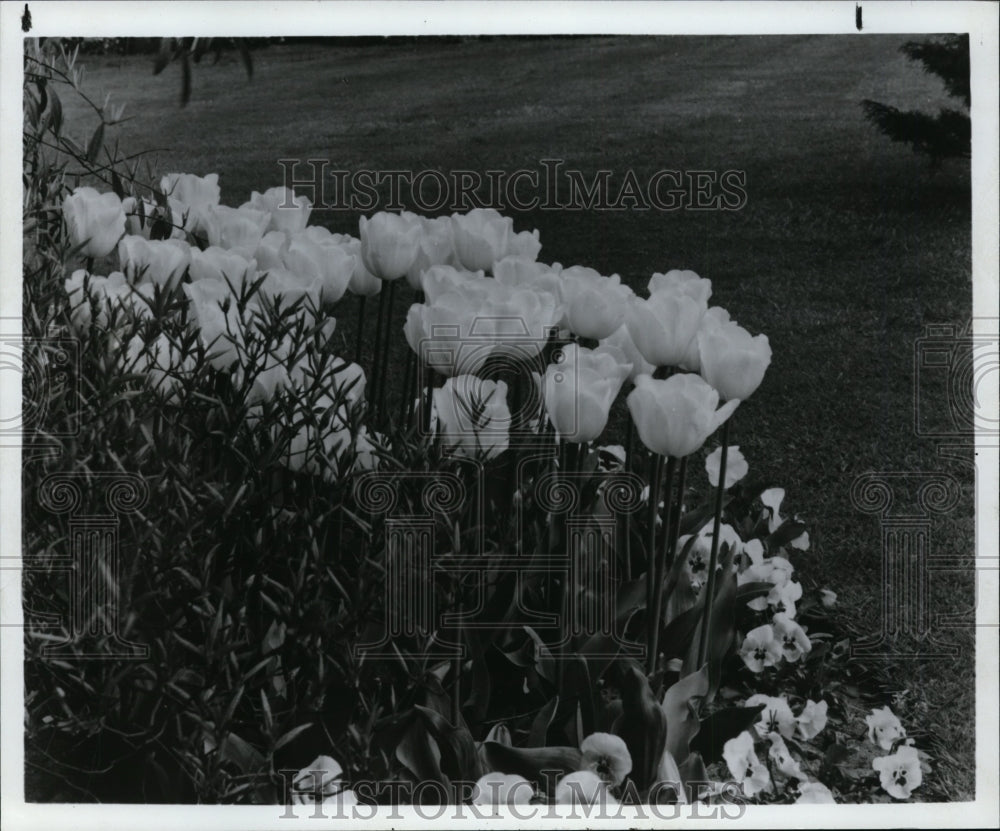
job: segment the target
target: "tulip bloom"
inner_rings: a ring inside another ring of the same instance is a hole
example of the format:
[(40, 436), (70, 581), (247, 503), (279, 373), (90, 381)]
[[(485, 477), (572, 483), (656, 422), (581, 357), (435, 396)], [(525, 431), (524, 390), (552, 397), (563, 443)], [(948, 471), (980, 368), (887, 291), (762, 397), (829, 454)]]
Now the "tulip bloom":
[(618, 275), (604, 277), (594, 269), (581, 266), (573, 266), (560, 272), (560, 295), (565, 314), (565, 323), (572, 332), (581, 337), (600, 340), (613, 334), (625, 321), (626, 309), (631, 293), (627, 286), (623, 286)]
[(321, 244), (300, 233), (293, 236), (283, 257), (283, 265), (290, 271), (306, 279), (314, 278), (320, 284), (320, 300), (326, 307), (335, 304), (345, 293), (355, 270), (355, 261), (353, 256), (335, 243)]
[(215, 280), (203, 280), (183, 285), (183, 289), (188, 298), (199, 333), (199, 337), (209, 356), (210, 365), (221, 371), (230, 368), (239, 358), (239, 348), (242, 344), (242, 323), (239, 317), (236, 303), (226, 283)]
[(734, 322), (703, 328), (697, 332), (701, 375), (716, 389), (725, 400), (745, 400), (758, 388), (771, 361), (772, 352), (766, 335), (751, 336), (749, 332)]
[(667, 291), (659, 291), (652, 294), (648, 299), (632, 298), (628, 307), (627, 323), (631, 337), (646, 360), (655, 366), (678, 366), (683, 362), (692, 341), (697, 336), (702, 317), (706, 308), (704, 304), (684, 293)]
[(231, 286), (235, 292), (239, 292), (248, 279), (252, 280), (256, 273), (257, 263), (254, 259), (248, 260), (238, 253), (217, 247), (210, 247), (202, 251), (196, 248), (191, 248), (190, 275), (192, 282), (207, 280), (215, 281)]
[(271, 219), (267, 229), (294, 233), (302, 231), (306, 227), (312, 208), (310, 200), (304, 196), (296, 196), (291, 188), (283, 187), (273, 187), (262, 193), (253, 190), (250, 200), (240, 208), (249, 208), (267, 213)]
[(543, 381), (543, 394), (547, 414), (558, 434), (566, 441), (581, 443), (595, 440), (605, 428), (611, 406), (631, 368), (622, 351), (615, 347), (607, 346), (592, 350), (572, 344), (562, 349), (562, 360), (548, 366)]
[(507, 449), (509, 442), (509, 427), (511, 416), (507, 402), (507, 386), (504, 382), (485, 380), (473, 375), (460, 375), (447, 379), (443, 387), (433, 391), (433, 404), (444, 445), (459, 455), (474, 459), (481, 458), (492, 459)]
[(632, 363), (632, 368), (629, 374), (629, 380), (634, 381), (640, 375), (652, 375), (656, 368), (645, 359), (633, 341), (628, 329), (627, 325), (623, 324), (613, 333), (600, 341), (600, 346), (614, 346), (622, 350), (628, 362)]
[(125, 215), (121, 200), (115, 193), (100, 193), (92, 187), (79, 187), (63, 200), (62, 211), (71, 243), (75, 246), (81, 246), (80, 253), (85, 257), (99, 258), (107, 255), (113, 250), (125, 232)]
[(345, 242), (341, 243), (343, 249), (355, 258), (354, 269), (348, 284), (348, 292), (360, 297), (369, 297), (381, 293), (382, 281), (368, 270), (361, 255), (361, 244), (359, 239), (350, 238)]
[(449, 265), (433, 265), (422, 272), (419, 282), (419, 289), (424, 292), (426, 303), (432, 304), (445, 293), (453, 289), (458, 289), (467, 281), (480, 281), (486, 279), (483, 271), (472, 272), (458, 269)]
[(679, 374), (664, 380), (655, 380), (647, 375), (638, 376), (635, 387), (628, 397), (628, 406), (641, 440), (648, 449), (657, 454), (679, 458), (690, 454), (703, 445), (705, 441), (735, 410), (740, 402), (731, 400), (718, 410), (718, 393), (697, 376), (690, 374)]
[(422, 233), (422, 226), (413, 215), (406, 216), (385, 212), (379, 212), (369, 219), (362, 216), (359, 223), (361, 246), (361, 255), (368, 270), (382, 280), (396, 280), (405, 275), (414, 263), (418, 254)]
[(683, 294), (697, 301), (702, 306), (706, 307), (712, 293), (712, 285), (710, 280), (699, 277), (694, 271), (686, 270), (671, 270), (665, 273), (654, 273), (649, 282), (647, 288), (650, 295), (663, 291)]
[(191, 262), (191, 247), (185, 242), (178, 240), (168, 240), (150, 241), (138, 236), (124, 236), (119, 245), (118, 250), (121, 269), (131, 283), (146, 282), (173, 289), (180, 281)]
[(161, 191), (171, 199), (196, 212), (212, 208), (220, 204), (220, 189), (218, 183), (219, 175), (214, 173), (201, 177), (193, 174), (177, 173), (168, 173), (161, 178), (160, 185)]
[(270, 223), (270, 214), (249, 208), (237, 209), (220, 205), (207, 209), (202, 218), (209, 244), (229, 250), (236, 249), (248, 259), (253, 257)]
[(454, 213), (451, 217), (455, 255), (462, 266), (471, 271), (491, 269), (494, 262), (508, 255), (513, 234), (513, 219), (503, 216), (493, 209), (475, 208), (464, 214)]
[(493, 276), (497, 283), (512, 289), (519, 288), (526, 288), (542, 294), (550, 295), (559, 309), (559, 313), (554, 320), (553, 325), (560, 325), (563, 315), (561, 304), (560, 281), (561, 266), (557, 264), (551, 266), (520, 256), (510, 255), (494, 263), (493, 268)]
[(268, 231), (261, 239), (254, 252), (254, 258), (260, 271), (268, 271), (274, 268), (283, 267), (284, 257), (286, 252), (290, 245), (290, 236), (283, 231)]
[(169, 401), (175, 398), (182, 385), (182, 375), (192, 371), (194, 362), (190, 356), (184, 356), (165, 334), (161, 333), (152, 341), (146, 344), (139, 335), (135, 335), (128, 344), (126, 359), (126, 372), (145, 375), (151, 388), (160, 394)]
[(540, 242), (538, 228), (531, 231), (524, 231), (514, 234), (510, 237), (508, 249), (508, 255), (521, 257), (530, 260), (534, 261), (540, 252), (542, 246)]
[(454, 240), (452, 224), (450, 217), (426, 218), (404, 212), (404, 216), (411, 217), (418, 222), (422, 230), (416, 257), (406, 274), (407, 281), (414, 290), (421, 290), (421, 276), (424, 271), (434, 266), (452, 264), (454, 257)]

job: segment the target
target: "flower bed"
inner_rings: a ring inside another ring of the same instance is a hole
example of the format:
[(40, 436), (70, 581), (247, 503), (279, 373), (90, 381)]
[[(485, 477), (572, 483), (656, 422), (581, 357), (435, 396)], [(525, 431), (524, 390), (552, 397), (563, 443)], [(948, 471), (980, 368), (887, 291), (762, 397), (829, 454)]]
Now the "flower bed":
[[(810, 544), (805, 522), (780, 515), (786, 493), (729, 443), (730, 424), (766, 377), (771, 347), (710, 302), (712, 283), (687, 270), (654, 274), (640, 297), (616, 275), (540, 262), (541, 236), (485, 208), (439, 218), (383, 213), (361, 219), (357, 238), (310, 224), (310, 201), (282, 187), (254, 193), (240, 207), (221, 206), (218, 176), (167, 173), (153, 186), (97, 162), (103, 133), (84, 151), (62, 150), (109, 181), (108, 189), (68, 186), (63, 167), (25, 163), (32, 182), (26, 212), (26, 329), (39, 333), (37, 361), (55, 360), (54, 341), (79, 344), (79, 371), (44, 407), (45, 434), (65, 437), (28, 462), (24, 479), (26, 550), (38, 564), (26, 579), (26, 604), (68, 625), (29, 628), (26, 638), (27, 745), (69, 783), (56, 795), (107, 800), (285, 802), (550, 802), (618, 804), (793, 802), (911, 798), (929, 767), (888, 707), (858, 719), (837, 677), (849, 654), (829, 615), (833, 592), (805, 596), (795, 566)], [(128, 476), (136, 495), (117, 529), (116, 568), (93, 574), (109, 598), (83, 626), (73, 616), (61, 559), (76, 527), (52, 494), (67, 475), (76, 482), (77, 515), (103, 516), (106, 488)], [(35, 92), (34, 135), (61, 140), (50, 92)], [(340, 338), (336, 323), (349, 305), (359, 334), (374, 327), (374, 351)], [(619, 444), (602, 444), (615, 402), (631, 416)], [(410, 302), (402, 326), (395, 312), (403, 294)]]

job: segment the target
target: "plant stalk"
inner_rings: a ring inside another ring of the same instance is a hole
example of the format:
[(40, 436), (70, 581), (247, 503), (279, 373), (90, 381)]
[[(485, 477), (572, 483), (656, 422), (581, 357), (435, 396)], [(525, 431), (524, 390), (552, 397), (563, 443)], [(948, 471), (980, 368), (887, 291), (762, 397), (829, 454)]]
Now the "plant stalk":
[(698, 654), (698, 668), (704, 665), (710, 640), (710, 632), (711, 616), (716, 585), (716, 573), (718, 560), (719, 540), (725, 488), (725, 481), (729, 434), (729, 419), (722, 425), (721, 440), (721, 454), (713, 523), (713, 531), (705, 592), (705, 598)]
[[(648, 622), (653, 610), (653, 589), (655, 553), (657, 549), (656, 519), (658, 510), (660, 485), (663, 473), (664, 457), (658, 454), (653, 454), (651, 461), (653, 470), (651, 474), (649, 488), (648, 521), (648, 538), (646, 572), (646, 612)], [(647, 646), (649, 643), (648, 631), (653, 624), (647, 623)]]
[(666, 464), (664, 499), (663, 532), (662, 546), (656, 552), (652, 601), (652, 613), (648, 630), (648, 674), (654, 673), (657, 666), (658, 647), (663, 600), (663, 585), (668, 554), (672, 541), (672, 507), (671, 492), (677, 459), (672, 457), (667, 457)]

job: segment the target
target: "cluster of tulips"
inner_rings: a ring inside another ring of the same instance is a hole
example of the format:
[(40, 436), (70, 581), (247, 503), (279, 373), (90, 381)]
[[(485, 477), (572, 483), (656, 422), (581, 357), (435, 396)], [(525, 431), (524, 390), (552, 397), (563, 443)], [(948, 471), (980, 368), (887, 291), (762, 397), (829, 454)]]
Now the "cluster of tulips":
[[(245, 343), (256, 313), (276, 299), (310, 325), (322, 322), (328, 339), (336, 322), (330, 312), (348, 291), (363, 298), (381, 294), (373, 376), (384, 388), (392, 342), (389, 325), (382, 327), (396, 282), (403, 277), (420, 294), (406, 316), (403, 335), (423, 364), (448, 380), (433, 395), (434, 416), (460, 451), (494, 455), (505, 450), (511, 416), (505, 383), (473, 378), (492, 355), (537, 358), (554, 337), (571, 340), (536, 377), (545, 415), (562, 441), (585, 444), (600, 437), (613, 402), (627, 378), (635, 384), (627, 402), (640, 439), (657, 456), (680, 459), (694, 452), (759, 385), (772, 355), (765, 335), (753, 337), (720, 308), (707, 306), (712, 284), (685, 270), (652, 275), (645, 298), (636, 296), (615, 274), (607, 278), (591, 268), (540, 264), (538, 231), (515, 233), (512, 220), (485, 208), (434, 220), (409, 214), (380, 213), (361, 220), (359, 239), (307, 224), (312, 209), (307, 199), (281, 187), (258, 193), (237, 209), (221, 205), (217, 175), (169, 174), (160, 183), (164, 198), (156, 202), (78, 187), (62, 206), (71, 240), (84, 258), (101, 259), (117, 249), (119, 267), (105, 278), (79, 268), (66, 281), (75, 329), (83, 333), (95, 320), (106, 328), (113, 307), (124, 304), (141, 319), (153, 317), (154, 292), (182, 289), (210, 365), (247, 383), (248, 404), (256, 404), (312, 375), (302, 356), (291, 356), (288, 337), (255, 356)], [(153, 385), (169, 394), (192, 362), (162, 332), (150, 344), (134, 338), (124, 346), (130, 369), (147, 372)], [(356, 361), (329, 364), (338, 371), (321, 380), (333, 389), (349, 382), (355, 400), (363, 397), (365, 377)]]
[[(613, 404), (627, 383), (628, 433), (620, 459), (623, 467), (636, 471), (633, 432), (647, 449), (649, 544), (645, 571), (647, 616), (653, 621), (670, 620), (679, 610), (665, 608), (667, 571), (679, 550), (685, 551), (690, 607), (700, 593), (705, 599), (697, 666), (705, 662), (716, 583), (727, 547), (740, 583), (772, 583), (772, 593), (752, 601), (773, 620), (747, 634), (738, 653), (754, 673), (809, 651), (809, 638), (795, 622), (794, 602), (802, 592), (787, 558), (765, 555), (758, 539), (745, 543), (722, 519), (723, 493), (746, 473), (745, 460), (728, 442), (728, 420), (760, 384), (772, 358), (767, 336), (749, 334), (720, 307), (710, 307), (711, 282), (690, 271), (657, 272), (648, 282), (646, 296), (637, 296), (617, 275), (605, 276), (590, 267), (539, 263), (539, 231), (516, 233), (512, 220), (486, 208), (429, 220), (406, 212), (361, 218), (358, 238), (309, 224), (311, 203), (287, 188), (272, 188), (235, 209), (220, 204), (218, 176), (164, 175), (154, 201), (79, 187), (64, 200), (63, 212), (73, 253), (87, 261), (66, 278), (71, 324), (80, 336), (106, 336), (109, 354), (171, 404), (183, 405), (191, 374), (210, 370), (231, 382), (252, 426), (280, 398), (285, 422), (276, 434), (282, 463), (294, 471), (340, 482), (356, 471), (372, 469), (391, 453), (394, 429), (423, 428), (422, 439), (485, 465), (514, 450), (513, 437), (526, 431), (550, 442), (564, 467), (584, 457), (605, 432)], [(721, 444), (706, 464), (716, 494), (714, 518), (691, 537), (679, 538), (686, 462), (721, 427)], [(357, 339), (352, 360), (334, 355), (337, 306), (348, 293), (357, 296)], [(408, 347), (400, 357), (393, 313), (398, 285), (414, 292), (401, 329)], [(391, 366), (404, 369), (398, 420), (391, 417), (385, 400)], [(776, 489), (761, 495), (772, 532), (783, 523), (778, 511), (783, 493)], [(515, 389), (494, 371), (497, 366), (516, 367), (531, 389)], [(649, 672), (657, 671), (659, 625), (647, 625)], [(361, 367), (363, 335), (374, 327), (374, 349), (366, 370)], [(366, 299), (379, 295), (375, 327), (366, 318)], [(96, 263), (116, 265), (115, 269), (97, 275)], [(791, 545), (806, 548), (809, 537), (802, 533)]]

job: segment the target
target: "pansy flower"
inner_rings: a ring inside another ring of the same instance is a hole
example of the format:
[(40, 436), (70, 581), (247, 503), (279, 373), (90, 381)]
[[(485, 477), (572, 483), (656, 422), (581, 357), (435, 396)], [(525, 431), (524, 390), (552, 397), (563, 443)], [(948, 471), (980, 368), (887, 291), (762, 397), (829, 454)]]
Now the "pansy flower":
[(758, 793), (770, 783), (770, 775), (766, 766), (760, 761), (755, 752), (753, 736), (749, 732), (745, 731), (736, 737), (727, 741), (723, 748), (723, 756), (733, 780), (741, 785), (745, 796), (751, 797)]
[(812, 739), (825, 728), (827, 721), (828, 704), (824, 699), (817, 703), (807, 699), (805, 706), (796, 720), (797, 727), (800, 737), (806, 740)]
[(788, 661), (794, 663), (811, 650), (812, 646), (811, 641), (801, 626), (785, 613), (781, 612), (774, 615), (772, 622), (776, 639), (780, 642), (784, 658)]
[(762, 672), (765, 667), (773, 666), (781, 660), (782, 654), (781, 643), (776, 639), (773, 627), (769, 623), (751, 630), (747, 633), (739, 650), (739, 655), (750, 670), (756, 673)]
[(922, 771), (918, 753), (914, 747), (903, 745), (895, 753), (889, 756), (875, 758), (872, 763), (873, 769), (879, 773), (881, 787), (895, 799), (908, 799), (911, 794), (922, 782)]
[(865, 719), (868, 727), (868, 739), (884, 750), (891, 750), (894, 743), (898, 740), (906, 737), (906, 732), (899, 719), (888, 706), (878, 709), (873, 709)]
[(763, 703), (765, 706), (754, 726), (757, 733), (762, 738), (767, 737), (772, 733), (777, 732), (784, 738), (791, 738), (795, 730), (796, 720), (785, 697), (774, 697), (761, 694), (756, 694), (748, 699), (745, 706), (753, 707)]

